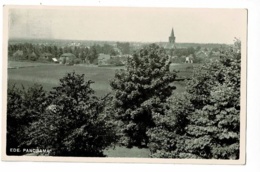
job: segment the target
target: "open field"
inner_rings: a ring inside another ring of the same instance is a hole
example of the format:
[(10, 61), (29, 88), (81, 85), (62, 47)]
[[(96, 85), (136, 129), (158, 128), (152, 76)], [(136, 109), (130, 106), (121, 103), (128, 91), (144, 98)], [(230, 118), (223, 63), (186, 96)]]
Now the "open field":
[[(113, 78), (116, 70), (123, 67), (107, 67), (85, 66), (84, 65), (78, 66), (66, 66), (57, 64), (43, 63), (18, 62), (9, 61), (10, 67), (8, 70), (8, 84), (11, 85), (16, 84), (19, 88), (22, 84), (26, 88), (33, 85), (35, 83), (41, 84), (46, 91), (51, 91), (53, 87), (58, 86), (60, 78), (64, 77), (66, 73), (72, 72), (74, 71), (79, 74), (85, 74), (85, 80), (91, 80), (95, 82), (92, 86), (98, 96), (102, 96), (111, 91), (109, 83)], [(176, 64), (171, 65), (171, 70), (176, 69), (174, 70), (180, 71), (177, 75), (181, 78), (187, 78), (191, 77), (193, 69), (193, 64)], [(177, 88), (176, 92), (182, 92), (185, 88), (185, 81), (181, 81), (173, 83)]]
[(46, 65), (56, 65), (52, 63), (45, 63), (37, 62), (21, 61), (8, 61), (8, 68), (11, 69), (23, 68), (28, 67), (36, 67)]
[(149, 158), (150, 153), (149, 149), (133, 147), (134, 148), (129, 148), (116, 146), (114, 149), (112, 148), (109, 149), (104, 151), (104, 154), (108, 157), (125, 157), (132, 158), (130, 157), (139, 158)]
[(11, 84), (16, 84), (18, 87), (22, 85), (26, 87), (32, 86), (35, 83), (41, 84), (46, 91), (51, 91), (53, 87), (58, 86), (60, 78), (64, 77), (66, 73), (69, 73), (74, 71), (79, 74), (85, 74), (85, 80), (91, 80), (96, 82), (91, 86), (96, 92), (99, 96), (103, 95), (109, 92), (110, 90), (109, 80), (114, 77), (115, 69), (91, 67), (75, 66), (71, 66), (55, 65), (52, 64), (48, 65), (44, 65), (36, 67), (30, 67), (15, 69), (8, 69), (8, 84), (13, 85)]

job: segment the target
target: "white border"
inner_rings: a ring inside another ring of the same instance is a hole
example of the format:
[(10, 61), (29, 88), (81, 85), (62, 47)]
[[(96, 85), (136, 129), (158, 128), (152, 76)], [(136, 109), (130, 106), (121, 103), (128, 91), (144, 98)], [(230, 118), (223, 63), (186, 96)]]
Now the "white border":
[[(248, 64), (248, 103), (247, 101), (248, 109), (248, 128), (248, 135), (247, 140), (248, 144), (247, 149), (247, 158), (248, 162), (246, 166), (207, 166), (203, 165), (203, 166), (196, 165), (196, 166), (187, 165), (183, 166), (179, 165), (156, 165), (152, 164), (148, 165), (143, 164), (141, 170), (145, 169), (150, 171), (167, 170), (181, 170), (185, 169), (195, 171), (202, 170), (209, 171), (230, 170), (243, 171), (247, 169), (253, 171), (259, 171), (259, 147), (260, 143), (259, 138), (259, 108), (257, 95), (259, 95), (259, 76), (257, 75), (258, 71), (259, 57), (259, 23), (259, 6), (259, 2), (255, 1), (251, 1), (229, 0), (231, 1), (220, 0), (216, 2), (211, 2), (203, 0), (191, 1), (183, 1), (155, 1), (157, 2), (151, 1), (147, 2), (141, 1), (120, 1), (118, 5), (115, 1), (108, 4), (107, 1), (91, 1), (86, 5), (96, 6), (100, 5), (123, 6), (162, 6), (189, 7), (230, 8), (249, 8), (249, 28), (248, 57), (249, 55)], [(87, 164), (88, 167), (101, 167), (107, 166), (104, 168), (98, 168), (102, 170), (108, 170), (106, 167), (127, 171), (134, 170), (128, 168), (129, 164), (103, 164), (100, 166), (97, 164)], [(38, 166), (43, 167), (47, 164), (43, 163), (22, 163), (15, 163), (18, 168), (23, 167), (27, 169), (36, 168), (37, 171), (43, 170), (46, 171), (46, 168), (38, 168)], [(59, 163), (58, 165), (64, 170), (68, 169), (68, 165), (74, 168), (74, 170), (80, 170), (85, 165), (79, 164), (71, 164)], [(62, 5), (72, 5), (76, 6), (84, 4), (83, 1), (78, 1), (74, 0), (72, 4), (64, 1)], [(45, 5), (57, 5), (61, 3), (56, 1), (40, 1)], [(4, 1), (3, 4), (21, 4), (19, 1)], [(39, 3), (34, 1), (30, 2), (23, 2), (22, 4), (27, 5), (31, 4), (38, 5)], [(49, 162), (48, 168), (53, 170), (54, 164)], [(16, 169), (8, 165), (11, 163), (4, 163), (9, 169)], [(139, 169), (140, 165), (130, 165), (136, 169)], [(87, 167), (85, 170), (89, 170)], [(1, 92), (0, 97), (2, 97)]]

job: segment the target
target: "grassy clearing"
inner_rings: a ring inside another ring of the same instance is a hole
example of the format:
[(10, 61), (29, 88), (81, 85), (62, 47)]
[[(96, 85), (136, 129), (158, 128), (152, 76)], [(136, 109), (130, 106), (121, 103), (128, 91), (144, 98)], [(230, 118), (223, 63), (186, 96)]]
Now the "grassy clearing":
[(18, 68), (32, 67), (36, 67), (46, 65), (56, 65), (58, 64), (48, 63), (35, 62), (23, 61), (25, 62), (19, 61), (8, 61), (8, 67), (9, 69)]
[(173, 71), (174, 70), (178, 72), (178, 78), (191, 78), (192, 76), (193, 70), (199, 66), (201, 64), (192, 64), (186, 63), (178, 64), (174, 63), (170, 65), (170, 71)]
[(108, 157), (128, 157), (132, 158), (130, 157), (141, 158), (149, 158), (150, 153), (149, 149), (133, 147), (134, 148), (129, 148), (116, 146), (115, 148), (112, 148), (104, 151), (104, 154)]
[[(102, 96), (110, 92), (111, 90), (109, 83), (114, 77), (115, 71), (118, 69), (122, 69), (122, 67), (108, 67), (86, 66), (66, 66), (57, 64), (43, 63), (18, 62), (12, 62), (12, 61), (8, 63), (15, 68), (8, 68), (8, 84), (11, 85), (16, 84), (19, 88), (22, 84), (26, 88), (33, 85), (35, 83), (41, 84), (46, 91), (51, 91), (53, 87), (58, 86), (60, 78), (64, 77), (66, 73), (75, 71), (77, 73), (81, 74), (85, 74), (85, 80), (91, 80), (95, 82), (92, 86), (98, 96)], [(178, 65), (171, 65), (171, 70), (176, 70), (181, 72), (178, 73), (179, 77), (190, 77), (192, 73), (193, 68), (193, 64), (180, 64)], [(173, 84), (178, 88), (174, 91), (179, 92), (183, 92), (185, 89), (185, 81), (180, 81)]]
[(109, 84), (110, 80), (114, 77), (115, 69), (109, 68), (90, 67), (78, 66), (71, 66), (55, 65), (51, 64), (49, 65), (45, 65), (34, 67), (30, 67), (14, 69), (8, 69), (8, 84), (11, 85), (16, 84), (18, 87), (22, 85), (26, 87), (32, 86), (35, 83), (41, 84), (45, 90), (50, 91), (53, 87), (58, 86), (60, 78), (64, 77), (66, 73), (72, 72), (74, 71), (79, 74), (85, 74), (85, 80), (91, 80), (95, 82), (92, 87), (96, 92), (98, 96), (104, 95), (112, 90), (111, 89)]

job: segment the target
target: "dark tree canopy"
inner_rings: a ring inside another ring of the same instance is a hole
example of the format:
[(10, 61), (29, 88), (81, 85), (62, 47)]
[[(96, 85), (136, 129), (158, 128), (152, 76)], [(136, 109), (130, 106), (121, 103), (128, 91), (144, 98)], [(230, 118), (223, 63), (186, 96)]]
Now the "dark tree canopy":
[(130, 146), (133, 145), (139, 146), (147, 144), (148, 139), (146, 134), (147, 130), (155, 125), (153, 116), (159, 114), (163, 114), (164, 104), (175, 88), (172, 84), (175, 78), (175, 74), (170, 73), (169, 68), (169, 61), (164, 49), (154, 44), (151, 44), (133, 55), (133, 57), (128, 59), (127, 69), (118, 71), (115, 75), (115, 79), (111, 82), (111, 86), (114, 92), (114, 97), (113, 106), (115, 117), (120, 123), (120, 128), (124, 136), (126, 144)]
[(25, 146), (32, 147), (42, 148), (51, 150), (50, 155), (59, 156), (103, 156), (103, 150), (116, 141), (116, 136), (113, 125), (103, 112), (106, 101), (106, 99), (100, 99), (94, 96), (94, 92), (89, 86), (94, 82), (90, 81), (84, 81), (84, 75), (79, 75), (74, 73), (68, 73), (64, 78), (60, 79), (60, 85), (51, 92), (49, 96), (48, 105), (40, 119), (32, 123), (29, 128), (29, 138), (24, 144)]
[(20, 89), (15, 86), (8, 88), (7, 113), (7, 154), (10, 155), (14, 154), (17, 155), (17, 152), (10, 152), (10, 148), (17, 148), (24, 145), (24, 142), (29, 138), (28, 129), (31, 124), (36, 121), (40, 119), (44, 111), (47, 106), (47, 97), (46, 93), (40, 85), (34, 85), (27, 89)]
[(174, 158), (203, 158), (208, 159), (212, 158), (217, 159), (238, 159), (239, 157), (240, 120), (240, 71), (241, 53), (235, 48), (223, 51), (219, 60), (208, 64), (206, 64), (194, 71), (193, 77), (188, 83), (186, 92), (182, 95), (173, 97), (171, 101), (169, 101), (170, 110), (167, 110), (166, 115), (161, 118), (154, 128), (149, 131), (150, 142), (149, 146), (153, 157)]

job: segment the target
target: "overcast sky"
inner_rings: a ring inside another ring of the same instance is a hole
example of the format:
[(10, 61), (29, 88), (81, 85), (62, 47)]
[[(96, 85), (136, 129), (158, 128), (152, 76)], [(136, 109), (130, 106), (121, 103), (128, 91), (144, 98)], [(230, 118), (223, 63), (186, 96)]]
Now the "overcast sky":
[(240, 9), (187, 9), (165, 8), (128, 8), (88, 7), (82, 8), (51, 8), (41, 7), (36, 9), (30, 8), (10, 9), (9, 14), (9, 38), (45, 38), (62, 39), (120, 41), (164, 42), (168, 41), (169, 36), (172, 28), (174, 28), (176, 38), (176, 42), (216, 43), (232, 43), (235, 36), (239, 38), (246, 36), (246, 10)]

